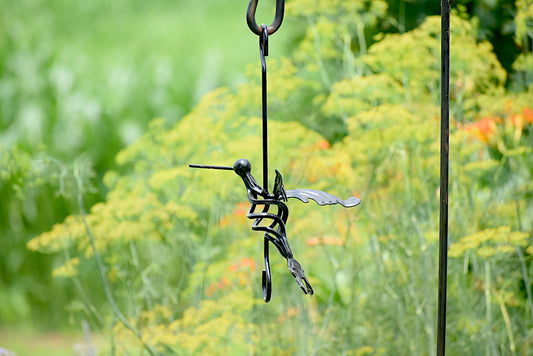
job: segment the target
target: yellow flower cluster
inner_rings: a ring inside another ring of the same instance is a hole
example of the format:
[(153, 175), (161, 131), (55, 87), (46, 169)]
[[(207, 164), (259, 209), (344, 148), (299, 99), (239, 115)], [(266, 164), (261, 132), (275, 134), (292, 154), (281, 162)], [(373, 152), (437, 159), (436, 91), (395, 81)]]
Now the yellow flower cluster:
[(52, 271), (52, 275), (55, 277), (72, 277), (76, 275), (77, 275), (78, 271), (77, 272), (77, 267), (79, 264), (80, 260), (77, 256), (66, 261), (65, 264), (56, 268)]
[[(511, 231), (510, 226), (500, 226), (502, 227), (486, 229), (468, 236), (464, 237), (450, 246), (449, 255), (453, 257), (460, 257), (468, 251), (471, 251), (477, 254), (478, 256), (486, 258), (491, 257), (499, 253), (513, 253), (516, 247), (524, 248), (528, 246), (527, 238), (530, 237), (528, 233), (517, 231)], [(531, 251), (530, 245), (526, 251)]]

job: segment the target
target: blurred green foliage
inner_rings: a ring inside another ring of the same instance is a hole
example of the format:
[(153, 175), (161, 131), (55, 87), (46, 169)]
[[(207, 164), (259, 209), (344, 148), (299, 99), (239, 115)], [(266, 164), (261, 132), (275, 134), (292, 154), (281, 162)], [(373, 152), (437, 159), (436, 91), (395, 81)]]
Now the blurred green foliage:
[[(360, 195), (363, 205), (349, 210), (290, 202), (288, 237), (317, 294), (310, 298), (302, 295), (281, 259), (273, 256), (273, 302), (262, 303), (260, 285), (261, 235), (251, 232), (245, 191), (239, 178), (231, 172), (192, 171), (188, 163), (229, 165), (242, 156), (252, 161), (256, 175), (260, 160), (260, 83), (258, 62), (247, 67), (247, 80), (208, 92), (190, 112), (178, 120), (177, 98), (183, 98), (168, 79), (160, 89), (166, 100), (152, 102), (143, 81), (114, 83), (127, 99), (108, 98), (113, 90), (95, 78), (94, 89), (103, 90), (101, 114), (113, 107), (109, 99), (125, 105), (115, 113), (102, 114), (114, 125), (106, 134), (120, 136), (120, 124), (134, 114), (144, 117), (143, 135), (116, 154), (116, 165), (106, 173), (99, 191), (108, 191), (105, 201), (94, 204), (95, 177), (82, 145), (61, 151), (61, 140), (50, 139), (51, 131), (41, 135), (53, 149), (3, 150), (0, 167), (2, 196), (2, 225), (11, 234), (41, 233), (26, 244), (31, 254), (24, 269), (11, 262), (5, 265), (13, 269), (2, 273), (3, 283), (13, 287), (1, 290), (0, 300), (12, 301), (0, 315), (5, 323), (28, 315), (39, 294), (41, 306), (52, 298), (17, 280), (24, 270), (28, 283), (35, 283), (35, 273), (48, 282), (52, 275), (62, 284), (76, 287), (74, 291), (58, 294), (55, 304), (67, 303), (72, 320), (86, 319), (112, 337), (109, 351), (114, 354), (259, 354), (263, 355), (316, 354), (378, 355), (404, 353), (416, 355), (434, 354), (435, 344), (438, 229), (440, 21), (438, 17), (410, 18), (404, 10), (415, 4), (402, 2), (404, 16), (394, 16), (395, 7), (384, 1), (292, 0), (287, 3), (287, 26), (294, 30), (287, 41), (288, 56), (269, 59), (270, 166), (282, 171), (287, 189), (306, 186), (342, 196)], [(509, 2), (474, 1), (456, 11), (452, 19), (452, 108), (448, 344), (449, 354), (528, 354), (533, 336), (532, 258), (533, 200), (533, 98), (531, 80), (532, 1), (516, 0), (512, 15), (493, 13)], [(515, 62), (502, 64), (488, 39), (496, 27), (482, 24), (506, 15), (520, 53)], [(54, 129), (69, 134), (70, 116), (58, 117)], [(154, 70), (154, 61), (131, 66), (131, 75)], [(63, 257), (51, 267), (37, 251)], [(54, 158), (67, 152), (79, 157), (70, 165)], [(92, 155), (98, 174), (103, 173), (97, 159), (112, 156), (100, 152)], [(17, 89), (18, 110), (31, 98)], [(53, 218), (76, 211), (52, 228)], [(105, 148), (89, 134), (86, 145)], [(95, 136), (103, 131), (104, 119), (93, 128)], [(132, 9), (146, 11), (145, 5), (131, 1)], [(162, 29), (171, 26), (160, 12)], [(20, 135), (20, 148), (30, 147)], [(30, 299), (20, 306), (20, 294)], [(115, 13), (127, 15), (118, 4)], [(22, 5), (12, 5), (14, 10), (23, 11)], [(71, 55), (82, 57), (73, 46)], [(491, 11), (478, 14), (487, 5)], [(53, 192), (62, 193), (52, 201)]]
[[(239, 4), (216, 0), (197, 2), (161, 0), (149, 3), (137, 0), (128, 0), (110, 3), (103, 1), (90, 2), (54, 0), (22, 0), (18, 1), (0, 1), (0, 156), (2, 175), (0, 179), (0, 232), (2, 247), (0, 254), (0, 291), (2, 308), (0, 322), (23, 322), (40, 318), (45, 322), (62, 323), (64, 303), (72, 297), (70, 286), (50, 279), (50, 272), (55, 263), (50, 257), (28, 252), (24, 246), (29, 239), (78, 210), (71, 190), (60, 187), (57, 179), (65, 175), (53, 164), (38, 174), (33, 171), (34, 165), (40, 166), (52, 157), (71, 163), (81, 156), (90, 161), (97, 175), (94, 186), (85, 197), (88, 207), (104, 198), (107, 189), (102, 182), (102, 175), (114, 165), (114, 157), (119, 150), (139, 137), (152, 118), (163, 116), (176, 123), (204, 93), (222, 84), (233, 86), (244, 79), (243, 67), (257, 56), (247, 49), (256, 44), (242, 20), (244, 11)], [(229, 48), (243, 54), (231, 57), (221, 55)], [(207, 33), (207, 29), (217, 26), (225, 30)]]
[[(51, 154), (70, 157), (89, 152), (97, 168), (109, 167), (117, 150), (138, 138), (151, 118), (163, 116), (175, 121), (190, 109), (200, 96), (224, 82), (231, 85), (242, 79), (242, 67), (255, 57), (243, 46), (254, 41), (237, 42), (245, 24), (236, 21), (240, 7), (218, 0), (195, 2), (161, 0), (150, 4), (137, 0), (122, 1), (111, 4), (96, 1), (89, 4), (59, 0), (45, 1), (24, 0), (15, 2), (3, 1), (0, 28), (4, 38), (0, 44), (2, 85), (1, 90), (1, 137), (4, 145), (17, 144), (33, 151), (44, 143)], [(221, 54), (227, 48), (242, 52), (242, 56), (230, 58)], [(218, 26), (226, 30), (206, 33), (205, 28)]]

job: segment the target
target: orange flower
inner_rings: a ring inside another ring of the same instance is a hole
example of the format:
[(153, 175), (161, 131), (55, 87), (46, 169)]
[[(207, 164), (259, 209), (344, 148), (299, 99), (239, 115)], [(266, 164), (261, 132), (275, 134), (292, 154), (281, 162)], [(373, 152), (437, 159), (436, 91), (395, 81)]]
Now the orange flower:
[(243, 267), (248, 267), (252, 270), (254, 270), (256, 268), (256, 264), (254, 260), (250, 258), (244, 258), (240, 261), (240, 265)]
[(280, 314), (277, 319), (278, 319), (279, 322), (285, 322), (287, 319), (287, 317), (293, 317), (299, 314), (299, 309), (295, 307), (293, 307), (289, 309), (284, 313)]
[(243, 216), (247, 215), (248, 209), (248, 203), (241, 202), (237, 204), (235, 210), (234, 209), (234, 214), (238, 216)]
[(206, 296), (209, 297), (213, 295), (216, 291), (217, 288), (215, 284), (212, 284), (208, 286), (205, 291)]
[(288, 309), (286, 313), (288, 317), (296, 316), (299, 312), (299, 310), (295, 307), (291, 307), (293, 308)]
[(330, 146), (329, 142), (325, 140), (320, 140), (322, 141), (319, 141), (317, 145), (319, 149), (320, 149), (324, 150), (330, 148)]
[(463, 129), (477, 136), (478, 139), (483, 142), (488, 143), (492, 136), (496, 130), (496, 123), (501, 123), (501, 117), (492, 116), (490, 117), (486, 117), (474, 123), (469, 124), (464, 126)]
[(222, 277), (222, 278), (218, 283), (218, 288), (221, 290), (225, 289), (230, 284), (228, 279), (226, 277)]
[(226, 217), (224, 217), (220, 219), (219, 223), (220, 227), (224, 228), (225, 227), (228, 225), (228, 218)]
[(522, 113), (526, 122), (532, 124), (533, 124), (533, 110), (529, 108), (523, 108)]
[(221, 290), (222, 291), (226, 289), (230, 284), (229, 280), (225, 277), (222, 277), (219, 281), (211, 284), (206, 288), (205, 293), (207, 297), (209, 297), (213, 295), (217, 290)]
[(256, 264), (254, 260), (250, 258), (243, 258), (241, 261), (228, 267), (229, 272), (234, 272), (238, 270), (249, 268), (252, 271), (256, 269)]
[(529, 124), (533, 123), (533, 111), (529, 108), (523, 108), (521, 113), (509, 115), (509, 120), (511, 124), (519, 130), (516, 135), (519, 140), (519, 133), (520, 135), (522, 129)]

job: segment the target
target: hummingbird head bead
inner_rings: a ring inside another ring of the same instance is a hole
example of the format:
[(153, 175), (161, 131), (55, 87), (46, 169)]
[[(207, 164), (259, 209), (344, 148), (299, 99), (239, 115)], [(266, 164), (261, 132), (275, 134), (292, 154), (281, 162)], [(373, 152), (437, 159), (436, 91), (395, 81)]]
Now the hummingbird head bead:
[(242, 158), (237, 160), (234, 164), (233, 168), (236, 174), (237, 174), (243, 178), (250, 174), (251, 170), (251, 163), (246, 159)]

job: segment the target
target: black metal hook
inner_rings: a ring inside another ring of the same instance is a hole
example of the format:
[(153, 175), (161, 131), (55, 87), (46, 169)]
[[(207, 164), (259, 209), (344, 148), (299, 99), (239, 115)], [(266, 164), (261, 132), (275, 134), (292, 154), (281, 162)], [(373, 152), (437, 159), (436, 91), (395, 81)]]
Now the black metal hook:
[[(248, 25), (251, 31), (260, 37), (262, 33), (262, 27), (256, 23), (255, 18), (256, 9), (257, 9), (258, 0), (250, 0), (246, 16)], [(267, 26), (267, 31), (268, 35), (271, 35), (277, 31), (281, 25), (284, 15), (285, 0), (276, 0), (276, 7), (275, 16), (274, 20), (270, 26)]]

